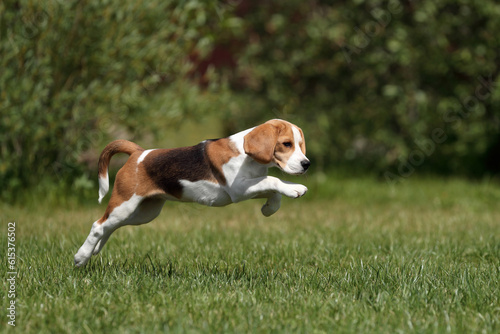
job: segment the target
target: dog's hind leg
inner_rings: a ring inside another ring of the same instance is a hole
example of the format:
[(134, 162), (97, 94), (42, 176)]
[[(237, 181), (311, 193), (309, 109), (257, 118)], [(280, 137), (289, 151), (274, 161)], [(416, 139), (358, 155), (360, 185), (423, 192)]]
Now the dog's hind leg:
[(91, 230), (87, 238), (84, 243), (79, 249), (77, 253), (75, 254), (74, 259), (75, 266), (79, 267), (85, 265), (88, 261), (92, 255), (92, 253), (96, 245), (103, 235), (103, 228), (102, 224), (98, 221), (94, 222), (92, 226)]
[[(130, 216), (119, 224), (115, 224), (115, 229), (106, 229), (102, 237), (98, 242), (93, 251), (93, 255), (97, 255), (102, 249), (113, 232), (118, 228), (122, 226), (129, 225), (138, 225), (145, 224), (151, 221), (157, 217), (160, 213), (165, 202), (165, 199), (158, 197), (152, 197), (143, 199)], [(110, 216), (111, 220), (115, 218)]]
[(115, 207), (112, 203), (115, 203), (114, 198), (118, 198), (119, 196), (113, 194), (104, 216), (93, 224), (90, 232), (87, 238), (76, 254), (74, 258), (75, 265), (78, 267), (85, 265), (89, 260), (98, 242), (105, 236), (107, 236), (123, 224), (134, 212), (142, 201), (143, 197), (133, 194), (132, 197)]
[(107, 234), (102, 236), (102, 237), (97, 243), (93, 251), (93, 255), (97, 255), (102, 249), (108, 240), (111, 235), (114, 231), (109, 231)]
[(148, 223), (159, 215), (166, 199), (159, 197), (152, 197), (146, 198), (134, 194), (131, 198), (113, 209), (109, 214), (107, 213), (99, 220), (94, 223), (88, 237), (77, 253), (74, 258), (75, 264), (78, 267), (85, 265), (93, 254), (99, 253), (102, 249), (112, 233), (121, 226), (130, 225), (138, 225)]

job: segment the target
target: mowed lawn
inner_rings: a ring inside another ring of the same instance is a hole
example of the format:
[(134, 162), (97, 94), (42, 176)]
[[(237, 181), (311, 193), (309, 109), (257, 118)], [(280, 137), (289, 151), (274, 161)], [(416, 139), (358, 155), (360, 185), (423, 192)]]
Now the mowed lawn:
[[(84, 268), (74, 269), (73, 256), (86, 237), (93, 221), (102, 216), (105, 206), (57, 207), (42, 204), (29, 208), (0, 205), (3, 237), (7, 234), (7, 221), (16, 221), (17, 278), (16, 283), (16, 328), (6, 326), (8, 298), (2, 293), (1, 331), (25, 333), (99, 333), (212, 332), (397, 333), (499, 333), (500, 327), (500, 184), (486, 181), (473, 183), (461, 180), (419, 179), (415, 177), (395, 187), (369, 179), (316, 178), (312, 176), (292, 178), (309, 186), (310, 190), (306, 197), (297, 200), (283, 199), (281, 210), (268, 219), (259, 213), (263, 200), (248, 201), (223, 208), (210, 208), (180, 203), (167, 203), (161, 215), (152, 223), (138, 227), (124, 227), (114, 234), (102, 252)], [(2, 237), (2, 255), (7, 263), (6, 238)], [(8, 288), (4, 268), (2, 283), (5, 292)]]

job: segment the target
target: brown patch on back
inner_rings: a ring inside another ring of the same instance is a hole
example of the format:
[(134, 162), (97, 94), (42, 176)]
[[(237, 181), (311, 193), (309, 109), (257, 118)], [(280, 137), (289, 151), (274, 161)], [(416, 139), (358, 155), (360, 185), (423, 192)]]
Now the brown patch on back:
[(232, 141), (228, 138), (222, 138), (222, 139), (207, 141), (206, 148), (206, 153), (208, 157), (210, 165), (211, 170), (213, 174), (217, 180), (219, 184), (226, 185), (226, 180), (223, 171), (222, 167), (232, 158), (237, 156), (240, 154)]

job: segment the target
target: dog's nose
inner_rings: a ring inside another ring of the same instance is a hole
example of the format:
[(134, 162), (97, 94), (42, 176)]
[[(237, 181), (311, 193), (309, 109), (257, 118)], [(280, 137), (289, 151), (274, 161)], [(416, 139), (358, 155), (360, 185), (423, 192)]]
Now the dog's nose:
[(311, 164), (309, 160), (304, 160), (302, 162), (301, 160), (301, 165), (303, 168), (305, 172), (308, 168), (309, 168)]

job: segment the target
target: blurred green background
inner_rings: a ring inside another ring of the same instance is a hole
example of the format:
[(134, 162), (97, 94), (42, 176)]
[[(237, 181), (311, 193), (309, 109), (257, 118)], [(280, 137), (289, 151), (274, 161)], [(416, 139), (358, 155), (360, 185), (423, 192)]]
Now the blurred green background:
[(318, 175), (338, 170), (368, 174), (394, 185), (416, 174), (457, 175), (474, 178), (495, 177), (500, 173), (500, 86), (498, 82), (500, 41), (500, 4), (494, 0), (350, 1), (262, 1), (238, 0), (216, 1), (123, 0), (95, 1), (7, 1), (0, 2), (0, 195), (2, 201), (15, 202), (40, 193), (46, 195), (77, 194), (95, 200), (97, 187), (97, 157), (109, 140), (124, 138), (135, 141), (144, 147), (169, 147), (193, 145), (204, 139), (225, 136), (272, 118), (284, 118), (300, 126), (305, 131), (309, 156), (314, 164), (311, 173)]

